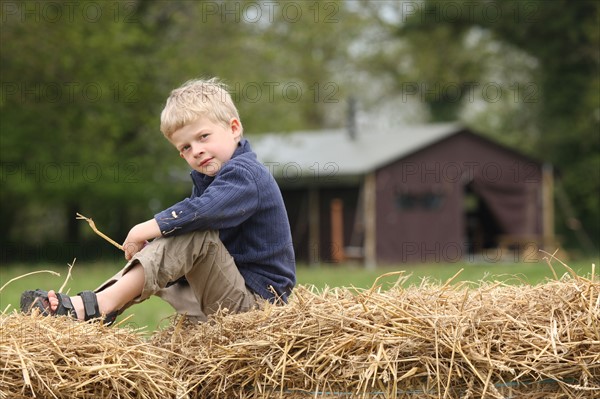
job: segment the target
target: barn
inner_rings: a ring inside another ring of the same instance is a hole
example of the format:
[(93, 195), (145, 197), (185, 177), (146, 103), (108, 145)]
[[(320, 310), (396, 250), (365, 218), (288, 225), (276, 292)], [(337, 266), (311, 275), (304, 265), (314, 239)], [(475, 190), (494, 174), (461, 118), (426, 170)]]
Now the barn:
[(298, 262), (316, 263), (358, 261), (369, 267), (385, 264), (425, 262), (453, 262), (484, 257), (491, 261), (512, 257), (537, 258), (540, 247), (553, 240), (552, 172), (551, 167), (497, 143), (457, 123), (398, 126), (384, 131), (359, 131), (342, 129), (272, 134), (249, 137), (252, 145), (259, 158), (270, 170), (280, 185), (290, 220)]

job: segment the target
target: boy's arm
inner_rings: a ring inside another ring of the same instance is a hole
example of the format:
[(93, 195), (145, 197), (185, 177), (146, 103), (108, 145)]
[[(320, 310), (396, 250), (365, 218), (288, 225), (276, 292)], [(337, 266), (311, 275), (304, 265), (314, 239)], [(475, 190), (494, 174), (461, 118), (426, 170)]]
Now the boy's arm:
[(235, 164), (231, 162), (220, 171), (219, 178), (215, 179), (200, 195), (187, 198), (156, 214), (154, 219), (156, 220), (163, 237), (182, 234), (197, 230), (219, 230), (238, 226), (253, 215), (258, 206), (260, 199), (257, 183), (258, 176), (253, 173), (248, 166)]
[(133, 227), (129, 232), (123, 244), (123, 249), (125, 252), (125, 258), (129, 260), (146, 245), (147, 241), (161, 236), (161, 232), (158, 224), (154, 218)]

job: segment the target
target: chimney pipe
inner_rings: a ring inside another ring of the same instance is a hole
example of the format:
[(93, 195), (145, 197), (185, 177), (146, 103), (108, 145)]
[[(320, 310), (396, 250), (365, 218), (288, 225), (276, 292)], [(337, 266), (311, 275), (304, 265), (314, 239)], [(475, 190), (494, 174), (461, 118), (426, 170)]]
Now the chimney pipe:
[(356, 99), (352, 96), (348, 97), (347, 120), (347, 125), (348, 135), (351, 141), (355, 141), (357, 132), (356, 119)]

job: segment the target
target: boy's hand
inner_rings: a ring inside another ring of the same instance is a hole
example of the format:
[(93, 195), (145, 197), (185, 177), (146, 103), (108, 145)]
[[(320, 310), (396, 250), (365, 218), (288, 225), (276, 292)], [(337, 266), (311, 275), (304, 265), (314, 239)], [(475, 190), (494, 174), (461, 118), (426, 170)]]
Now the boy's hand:
[(161, 236), (160, 228), (154, 218), (133, 227), (129, 232), (123, 244), (123, 249), (125, 253), (125, 259), (128, 261), (147, 244), (149, 239), (150, 240)]

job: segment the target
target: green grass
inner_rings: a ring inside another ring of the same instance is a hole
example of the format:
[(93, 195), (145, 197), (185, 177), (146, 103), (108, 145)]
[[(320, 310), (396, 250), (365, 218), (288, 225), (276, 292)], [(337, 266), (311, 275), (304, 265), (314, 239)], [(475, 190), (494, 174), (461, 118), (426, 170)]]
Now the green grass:
[[(521, 263), (467, 263), (398, 265), (394, 267), (382, 267), (375, 270), (367, 270), (355, 265), (325, 265), (318, 267), (299, 266), (297, 272), (298, 284), (313, 285), (319, 288), (328, 287), (347, 287), (370, 288), (380, 276), (387, 273), (402, 272), (406, 275), (410, 275), (405, 283), (406, 286), (418, 284), (424, 279), (442, 283), (459, 273), (453, 281), (502, 281), (509, 284), (529, 284), (534, 285), (554, 278), (554, 272), (559, 277), (569, 271), (558, 262), (552, 262), (552, 268), (545, 261)], [(60, 277), (47, 273), (38, 273), (10, 282), (0, 293), (0, 311), (11, 311), (19, 306), (20, 293), (25, 290), (38, 288), (47, 289), (57, 289), (64, 284), (68, 269), (67, 265), (45, 264), (36, 265), (17, 265), (3, 266), (0, 270), (0, 287), (12, 279), (36, 271), (49, 270), (60, 273)], [(141, 304), (130, 308), (118, 320), (131, 316), (123, 324), (129, 327), (146, 329), (152, 331), (169, 323), (168, 317), (173, 315), (173, 309), (159, 298), (153, 297)], [(94, 289), (118, 271), (118, 266), (107, 263), (77, 263), (73, 269), (71, 278), (67, 284), (65, 291), (74, 294), (86, 289)], [(569, 266), (579, 275), (586, 276), (592, 272), (592, 263), (598, 264), (598, 260), (583, 260), (575, 262), (569, 262)], [(384, 287), (396, 281), (399, 276), (395, 275), (378, 280)]]
[[(61, 276), (56, 276), (50, 273), (43, 272), (21, 278), (10, 283), (0, 293), (0, 311), (19, 309), (19, 299), (22, 291), (39, 288), (47, 290), (52, 289), (58, 290), (63, 284), (68, 272), (68, 265), (44, 264), (36, 265), (12, 265), (7, 267), (3, 266), (0, 277), (0, 286), (14, 278), (36, 271), (50, 271), (57, 272)], [(170, 305), (156, 297), (152, 297), (140, 305), (131, 307), (119, 317), (118, 321), (130, 316), (123, 324), (128, 327), (153, 330), (170, 322), (166, 319), (174, 313), (173, 309)], [(118, 266), (108, 263), (81, 263), (77, 262), (72, 269), (71, 276), (63, 292), (67, 292), (72, 295), (85, 290), (95, 289), (120, 270)]]
[[(555, 274), (560, 278), (568, 270), (557, 261), (552, 261), (551, 268), (545, 260), (535, 262), (478, 263), (468, 262), (416, 264), (407, 264), (395, 266), (381, 267), (374, 270), (366, 270), (358, 265), (346, 266), (329, 266), (312, 268), (308, 267), (298, 267), (298, 283), (303, 284), (312, 284), (318, 287), (353, 286), (360, 288), (370, 288), (377, 278), (385, 273), (401, 272), (409, 276), (405, 284), (410, 285), (419, 284), (423, 279), (443, 283), (458, 274), (453, 281), (470, 281), (474, 282), (496, 280), (505, 282), (509, 284), (529, 284), (534, 285), (549, 279), (555, 279)], [(568, 264), (578, 275), (590, 274), (593, 261), (583, 260)], [(379, 283), (393, 283), (398, 279), (397, 275), (379, 280)], [(598, 266), (598, 259), (594, 262)]]

